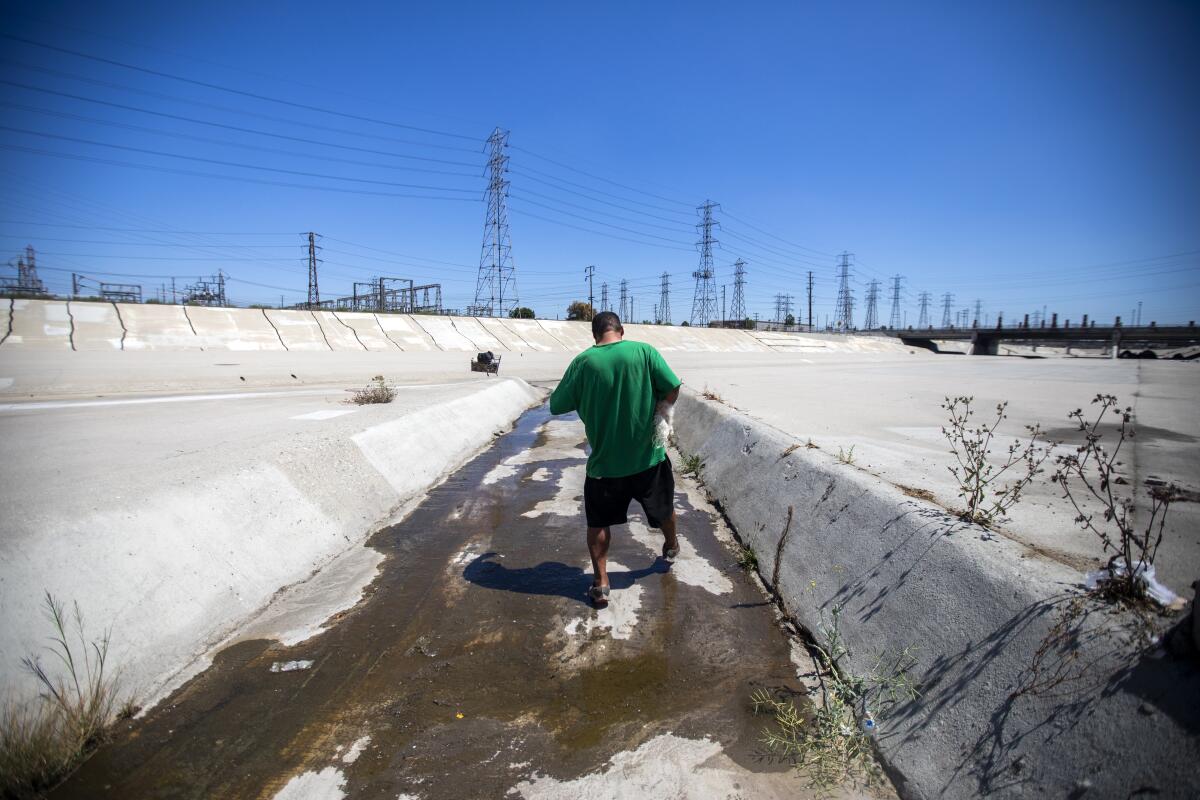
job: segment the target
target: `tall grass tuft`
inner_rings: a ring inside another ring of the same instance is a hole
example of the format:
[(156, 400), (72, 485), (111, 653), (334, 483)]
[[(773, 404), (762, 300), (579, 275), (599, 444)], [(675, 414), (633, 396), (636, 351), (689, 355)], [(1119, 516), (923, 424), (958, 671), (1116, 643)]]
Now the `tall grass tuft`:
[(110, 635), (107, 629), (99, 639), (87, 640), (82, 612), (76, 602), (69, 616), (64, 605), (47, 592), (45, 598), (45, 612), (53, 628), (48, 648), (58, 668), (45, 666), (40, 655), (25, 656), (21, 663), (38, 681), (40, 692), (33, 700), (24, 702), (8, 699), (0, 711), (0, 790), (5, 798), (36, 797), (56, 784), (105, 738), (117, 704), (118, 691), (116, 678), (106, 670)]

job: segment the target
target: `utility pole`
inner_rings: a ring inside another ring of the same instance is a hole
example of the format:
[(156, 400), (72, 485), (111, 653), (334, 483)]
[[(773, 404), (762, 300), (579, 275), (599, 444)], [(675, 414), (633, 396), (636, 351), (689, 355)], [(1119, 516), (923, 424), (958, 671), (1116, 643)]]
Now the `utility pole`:
[(930, 327), (928, 310), (931, 297), (929, 291), (922, 291), (919, 296), (920, 309), (919, 312), (918, 329), (926, 329)]
[(506, 204), (509, 182), (506, 178), (509, 158), (507, 154), (509, 132), (496, 127), (488, 139), (489, 151), (488, 168), (489, 178), (486, 199), (485, 224), (474, 304), (468, 312), (476, 316), (506, 316), (518, 303), (515, 279), (515, 269), (511, 257), (511, 243), (507, 219)]
[(807, 289), (808, 307), (808, 326), (810, 333), (813, 329), (813, 273), (810, 269), (808, 273)]
[(622, 279), (620, 283), (619, 292), (619, 316), (622, 321), (628, 321), (630, 308), (628, 300), (627, 279)]
[(740, 325), (746, 317), (744, 289), (746, 282), (746, 262), (739, 258), (734, 264), (734, 285), (733, 298), (730, 316)]
[(943, 312), (942, 329), (948, 329), (953, 327), (952, 322), (951, 311), (954, 295), (950, 293), (945, 293), (942, 298), (943, 302)]
[(589, 287), (588, 303), (593, 315), (596, 310), (594, 305), (593, 286), (593, 277), (595, 270), (595, 265), (590, 265), (585, 268), (585, 274)]
[(727, 286), (723, 284), (721, 288), (721, 317), (723, 328), (727, 319), (726, 292)]
[(1142, 317), (1143, 301), (1139, 300), (1137, 308), (1136, 322), (1137, 326), (1142, 326)]
[(873, 279), (868, 285), (866, 299), (867, 305), (866, 318), (864, 324), (865, 330), (874, 330), (878, 325), (877, 304), (879, 293), (879, 282)]
[(849, 286), (850, 254), (844, 251), (840, 256), (838, 271), (839, 286), (835, 319), (835, 327), (848, 332), (853, 327), (853, 293)]
[[(318, 247), (316, 243), (318, 235), (311, 231), (307, 234), (308, 248), (308, 269), (309, 269), (307, 306), (311, 309), (319, 307), (320, 303), (318, 284), (318, 265), (319, 261), (317, 257)], [(172, 299), (175, 300), (175, 287), (174, 278), (172, 278)]]
[(712, 249), (716, 242), (712, 234), (714, 224), (713, 211), (719, 205), (707, 200), (698, 210), (701, 215), (701, 222), (697, 224), (701, 237), (697, 244), (701, 254), (699, 269), (692, 274), (696, 281), (690, 322), (692, 326), (707, 327), (712, 318), (716, 315), (714, 277)]
[(656, 314), (656, 319), (663, 324), (671, 324), (671, 319), (669, 291), (669, 273), (664, 271), (661, 275), (660, 296), (660, 300)]
[(889, 323), (889, 328), (894, 330), (900, 327), (901, 323), (900, 300), (902, 275), (894, 275), (892, 281), (892, 305)]

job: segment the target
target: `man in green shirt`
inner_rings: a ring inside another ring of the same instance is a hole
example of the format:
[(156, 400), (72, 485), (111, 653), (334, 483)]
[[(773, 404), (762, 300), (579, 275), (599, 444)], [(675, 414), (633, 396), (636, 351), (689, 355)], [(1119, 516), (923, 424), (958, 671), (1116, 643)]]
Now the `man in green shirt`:
[(656, 349), (645, 343), (624, 340), (620, 319), (613, 312), (601, 312), (592, 319), (592, 330), (596, 345), (579, 354), (571, 363), (549, 401), (552, 415), (577, 411), (584, 424), (591, 451), (587, 464), (584, 497), (588, 545), (595, 577), (588, 595), (599, 608), (608, 604), (609, 586), (606, 562), (611, 537), (610, 526), (627, 523), (628, 505), (637, 498), (651, 527), (661, 529), (664, 535), (663, 558), (670, 562), (678, 554), (673, 475), (663, 442), (656, 434), (656, 409), (661, 402), (667, 408), (677, 400), (680, 382)]

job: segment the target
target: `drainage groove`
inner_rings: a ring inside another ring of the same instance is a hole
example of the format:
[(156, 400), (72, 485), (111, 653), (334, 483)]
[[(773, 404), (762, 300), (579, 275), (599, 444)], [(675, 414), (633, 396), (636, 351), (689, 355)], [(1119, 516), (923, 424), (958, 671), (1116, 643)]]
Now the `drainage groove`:
[(273, 329), (281, 345), (284, 347), (285, 351), (290, 351), (290, 350), (284, 341), (278, 329), (267, 314), (265, 309), (261, 309), (264, 317)]

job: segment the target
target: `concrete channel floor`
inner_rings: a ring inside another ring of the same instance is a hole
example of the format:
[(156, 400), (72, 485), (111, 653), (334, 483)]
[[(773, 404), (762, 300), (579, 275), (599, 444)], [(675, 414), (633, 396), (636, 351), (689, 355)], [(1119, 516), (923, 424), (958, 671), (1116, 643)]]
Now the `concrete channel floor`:
[[(580, 503), (584, 458), (582, 425), (575, 419), (549, 419), (544, 407), (524, 414), (514, 430), (431, 492), (408, 518), (366, 542), (385, 556), (378, 575), (357, 606), (333, 619), (322, 633), (290, 647), (268, 639), (241, 640), (215, 656), (214, 664), (140, 719), (121, 724), (116, 736), (50, 796), (57, 798), (480, 798), (501, 797), (788, 798), (810, 796), (803, 779), (788, 762), (765, 751), (759, 740), (766, 719), (750, 712), (749, 696), (760, 686), (807, 702), (798, 674), (804, 667), (757, 584), (738, 569), (720, 519), (686, 480), (676, 490), (684, 552), (673, 566), (658, 558), (662, 538), (636, 518), (617, 530), (609, 562), (613, 591), (610, 609), (596, 612), (584, 600), (590, 579)], [(837, 796), (893, 796), (890, 787), (846, 787)]]

